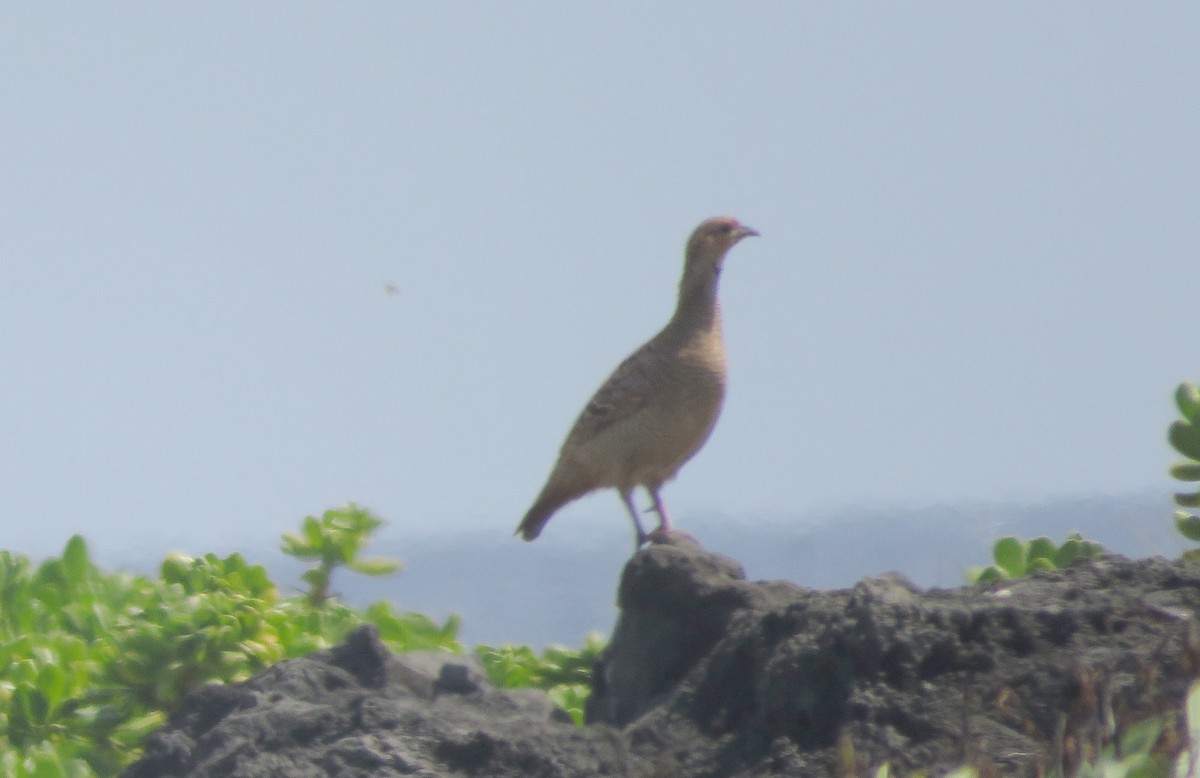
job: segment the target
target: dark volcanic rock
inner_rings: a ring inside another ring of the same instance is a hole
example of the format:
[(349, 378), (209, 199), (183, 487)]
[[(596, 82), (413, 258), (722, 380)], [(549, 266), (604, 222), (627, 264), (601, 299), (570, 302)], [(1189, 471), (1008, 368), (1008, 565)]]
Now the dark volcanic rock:
[(630, 776), (647, 774), (646, 762), (629, 754), (618, 733), (609, 727), (579, 728), (541, 692), (495, 690), (473, 657), (429, 652), (392, 656), (380, 641), (374, 627), (361, 627), (333, 649), (282, 662), (243, 684), (205, 687), (188, 696), (164, 729), (151, 738), (143, 758), (124, 772), (124, 778), (229, 778), (334, 776), (354, 778), (473, 776), (545, 776)]
[(1179, 707), (1200, 664), (1200, 573), (1160, 558), (1133, 562), (1116, 556), (999, 585), (922, 592), (896, 573), (863, 580), (851, 590), (816, 592), (781, 583), (747, 583), (739, 566), (681, 540), (643, 550), (626, 567), (619, 594), (620, 619), (595, 675), (587, 720), (620, 726), (636, 754), (670, 756), (675, 774), (683, 776), (773, 776), (859, 774), (886, 761), (901, 770), (954, 768), (968, 762), (993, 767), (1002, 774), (1033, 775), (1056, 761), (1069, 770), (1132, 722)]
[(428, 654), (391, 657), (368, 627), (331, 650), (280, 664), (244, 684), (205, 688), (189, 696), (126, 776), (498, 776), (813, 776), (862, 773), (886, 761), (901, 770), (951, 768), (969, 761), (1007, 775), (1033, 775), (1079, 764), (1134, 721), (1179, 707), (1200, 663), (1200, 574), (1179, 563), (1111, 557), (1001, 585), (922, 592), (894, 573), (865, 580), (850, 590), (811, 592), (786, 583), (749, 583), (735, 562), (706, 552), (684, 538), (642, 550), (626, 567), (619, 589), (620, 620), (595, 673), (585, 728), (575, 728), (539, 692), (498, 692), (469, 657)]

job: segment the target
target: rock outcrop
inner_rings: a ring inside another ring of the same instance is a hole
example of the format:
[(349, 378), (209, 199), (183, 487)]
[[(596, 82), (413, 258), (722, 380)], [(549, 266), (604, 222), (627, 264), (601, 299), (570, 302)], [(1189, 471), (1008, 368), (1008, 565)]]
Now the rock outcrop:
[[(361, 628), (332, 650), (281, 663), (243, 684), (204, 688), (189, 696), (126, 776), (130, 778), (201, 776), (637, 776), (807, 776), (863, 774), (886, 761), (900, 771), (949, 769), (970, 762), (993, 774), (1034, 776), (1089, 761), (1131, 723), (1181, 707), (1188, 685), (1200, 672), (1200, 571), (1180, 563), (1107, 557), (1000, 585), (922, 591), (894, 573), (864, 580), (849, 590), (809, 591), (784, 582), (749, 583), (738, 564), (679, 539), (644, 549), (627, 564), (619, 586), (620, 619), (595, 672), (585, 728), (575, 727), (540, 694), (493, 689), (471, 657), (437, 654), (389, 655), (371, 628)], [(1164, 750), (1177, 743), (1178, 726), (1163, 737)]]

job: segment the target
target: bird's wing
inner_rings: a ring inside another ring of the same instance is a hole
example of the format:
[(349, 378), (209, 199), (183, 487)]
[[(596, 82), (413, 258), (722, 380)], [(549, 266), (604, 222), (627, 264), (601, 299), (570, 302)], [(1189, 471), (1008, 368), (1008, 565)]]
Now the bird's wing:
[(654, 376), (658, 362), (652, 349), (647, 346), (640, 349), (622, 362), (593, 396), (578, 418), (567, 438), (563, 450), (586, 444), (614, 426), (639, 414), (651, 403), (655, 394)]

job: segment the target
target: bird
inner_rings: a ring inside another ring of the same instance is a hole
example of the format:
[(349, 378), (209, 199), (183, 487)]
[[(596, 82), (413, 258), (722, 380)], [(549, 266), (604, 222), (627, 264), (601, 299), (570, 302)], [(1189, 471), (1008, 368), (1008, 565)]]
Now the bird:
[[(526, 541), (535, 540), (554, 513), (568, 503), (599, 489), (615, 487), (633, 523), (638, 549), (649, 541), (664, 542), (673, 529), (659, 490), (702, 448), (713, 430), (724, 402), (727, 369), (718, 298), (718, 280), (727, 252), (742, 239), (760, 234), (731, 217), (724, 216), (707, 219), (696, 227), (686, 245), (684, 265), (675, 312), (661, 331), (622, 361), (591, 398), (566, 437), (547, 482), (515, 531)], [(637, 486), (647, 491), (659, 523), (651, 534), (645, 532), (632, 497)]]

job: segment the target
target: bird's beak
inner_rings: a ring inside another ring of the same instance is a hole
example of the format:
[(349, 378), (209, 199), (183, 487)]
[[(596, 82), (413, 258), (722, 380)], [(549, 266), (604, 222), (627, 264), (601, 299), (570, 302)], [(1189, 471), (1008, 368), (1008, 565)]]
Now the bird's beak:
[(738, 227), (738, 238), (739, 240), (745, 237), (756, 236), (760, 236), (760, 233), (752, 228), (743, 225)]

